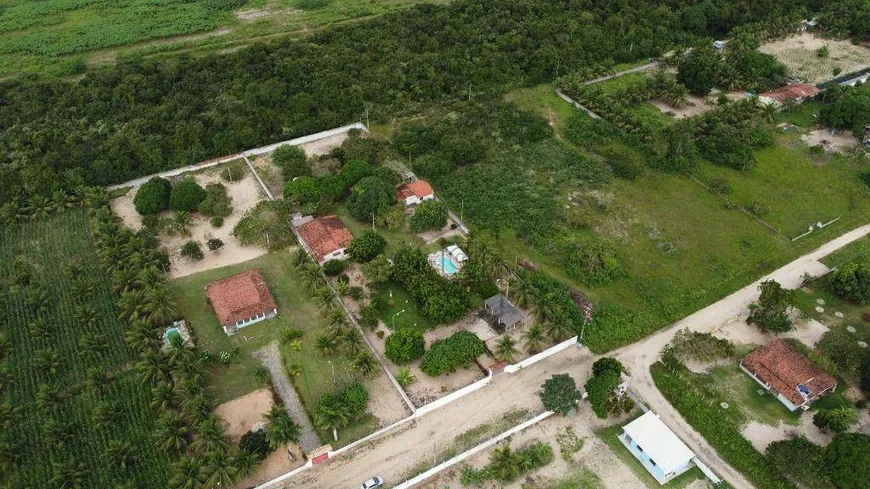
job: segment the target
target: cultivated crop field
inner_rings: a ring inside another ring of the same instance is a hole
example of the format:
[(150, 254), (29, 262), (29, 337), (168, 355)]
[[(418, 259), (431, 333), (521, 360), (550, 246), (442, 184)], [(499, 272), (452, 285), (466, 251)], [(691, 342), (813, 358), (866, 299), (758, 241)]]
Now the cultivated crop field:
[(0, 77), (30, 72), (64, 76), (82, 72), (89, 66), (105, 64), (116, 60), (118, 56), (136, 51), (147, 54), (171, 52), (179, 49), (208, 52), (232, 46), (244, 45), (275, 36), (298, 36), (334, 23), (376, 15), (423, 2), (416, 0), (196, 0), (190, 1), (158, 0), (10, 0), (0, 5)]
[[(834, 70), (839, 69), (841, 74), (846, 74), (870, 67), (870, 48), (862, 45), (854, 45), (848, 40), (825, 39), (810, 33), (804, 33), (772, 42), (762, 45), (758, 51), (775, 56), (779, 62), (786, 66), (790, 75), (805, 79), (811, 83), (818, 83), (835, 78)], [(827, 45), (829, 53), (827, 57), (819, 57), (817, 51)]]
[[(143, 386), (130, 366), (135, 357), (125, 344), (122, 323), (117, 320), (116, 300), (111, 290), (110, 277), (100, 268), (84, 212), (76, 210), (18, 227), (0, 230), (0, 331), (9, 341), (7, 367), (12, 378), (0, 403), (0, 483), (7, 477), (14, 487), (116, 487), (129, 482), (138, 487), (166, 487), (170, 462), (165, 454), (155, 451), (152, 436), (155, 426), (149, 387)], [(15, 468), (7, 472), (5, 462)]]

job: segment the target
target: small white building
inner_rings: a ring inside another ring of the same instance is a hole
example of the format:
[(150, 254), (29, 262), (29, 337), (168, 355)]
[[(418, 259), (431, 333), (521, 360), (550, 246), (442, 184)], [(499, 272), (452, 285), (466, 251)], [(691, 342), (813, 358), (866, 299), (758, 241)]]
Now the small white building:
[(435, 198), (434, 191), (430, 184), (423, 180), (416, 180), (400, 187), (397, 191), (397, 200), (404, 203), (407, 207), (409, 207), (417, 205), (424, 201), (433, 199)]
[(623, 433), (618, 437), (622, 442), (660, 484), (664, 484), (690, 469), (693, 464), (694, 453), (664, 424), (654, 412), (649, 411), (623, 427)]

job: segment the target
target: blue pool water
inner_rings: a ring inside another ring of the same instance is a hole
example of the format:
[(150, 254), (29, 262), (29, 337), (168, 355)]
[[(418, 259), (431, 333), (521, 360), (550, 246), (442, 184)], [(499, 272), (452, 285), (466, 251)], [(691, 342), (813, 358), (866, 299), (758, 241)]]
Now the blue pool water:
[(165, 337), (167, 341), (171, 341), (174, 337), (181, 337), (181, 334), (179, 329), (173, 327), (168, 329), (165, 334)]
[(451, 258), (447, 256), (442, 254), (440, 258), (443, 271), (448, 275), (452, 275), (458, 272), (458, 268)]

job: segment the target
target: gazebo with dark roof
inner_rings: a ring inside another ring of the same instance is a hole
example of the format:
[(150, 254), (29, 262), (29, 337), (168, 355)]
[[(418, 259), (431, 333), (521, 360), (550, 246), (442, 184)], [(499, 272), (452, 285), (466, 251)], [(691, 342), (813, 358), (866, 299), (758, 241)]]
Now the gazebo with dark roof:
[(524, 320), (524, 315), (522, 311), (510, 302), (504, 294), (499, 293), (485, 301), (485, 309), (496, 318), (498, 324), (506, 329), (511, 327), (517, 324), (521, 324)]

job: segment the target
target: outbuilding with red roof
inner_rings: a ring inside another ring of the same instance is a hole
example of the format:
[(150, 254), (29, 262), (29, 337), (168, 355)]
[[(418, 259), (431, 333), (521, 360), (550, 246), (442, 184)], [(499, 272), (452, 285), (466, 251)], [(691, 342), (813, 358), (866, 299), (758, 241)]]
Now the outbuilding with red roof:
[(752, 352), (741, 361), (740, 367), (792, 411), (809, 409), (809, 404), (822, 395), (834, 392), (838, 381), (824, 371), (782, 338), (777, 338), (769, 344)]
[(350, 231), (336, 215), (312, 218), (308, 216), (295, 221), (296, 228), (305, 245), (315, 256), (319, 264), (335, 259), (344, 259), (346, 255), (346, 249), (349, 245), (353, 237)]
[(759, 101), (766, 104), (784, 105), (786, 101), (790, 99), (800, 103), (807, 99), (813, 98), (822, 92), (817, 86), (801, 83), (793, 83), (770, 91), (759, 94)]
[(430, 184), (424, 180), (416, 180), (400, 187), (397, 192), (397, 200), (406, 203), (404, 204), (408, 207), (416, 205), (426, 200), (430, 200), (435, 198), (434, 191)]
[(236, 275), (212, 282), (206, 286), (206, 293), (225, 332), (229, 335), (237, 333), (238, 329), (277, 316), (277, 307), (275, 301), (259, 269), (254, 269)]

